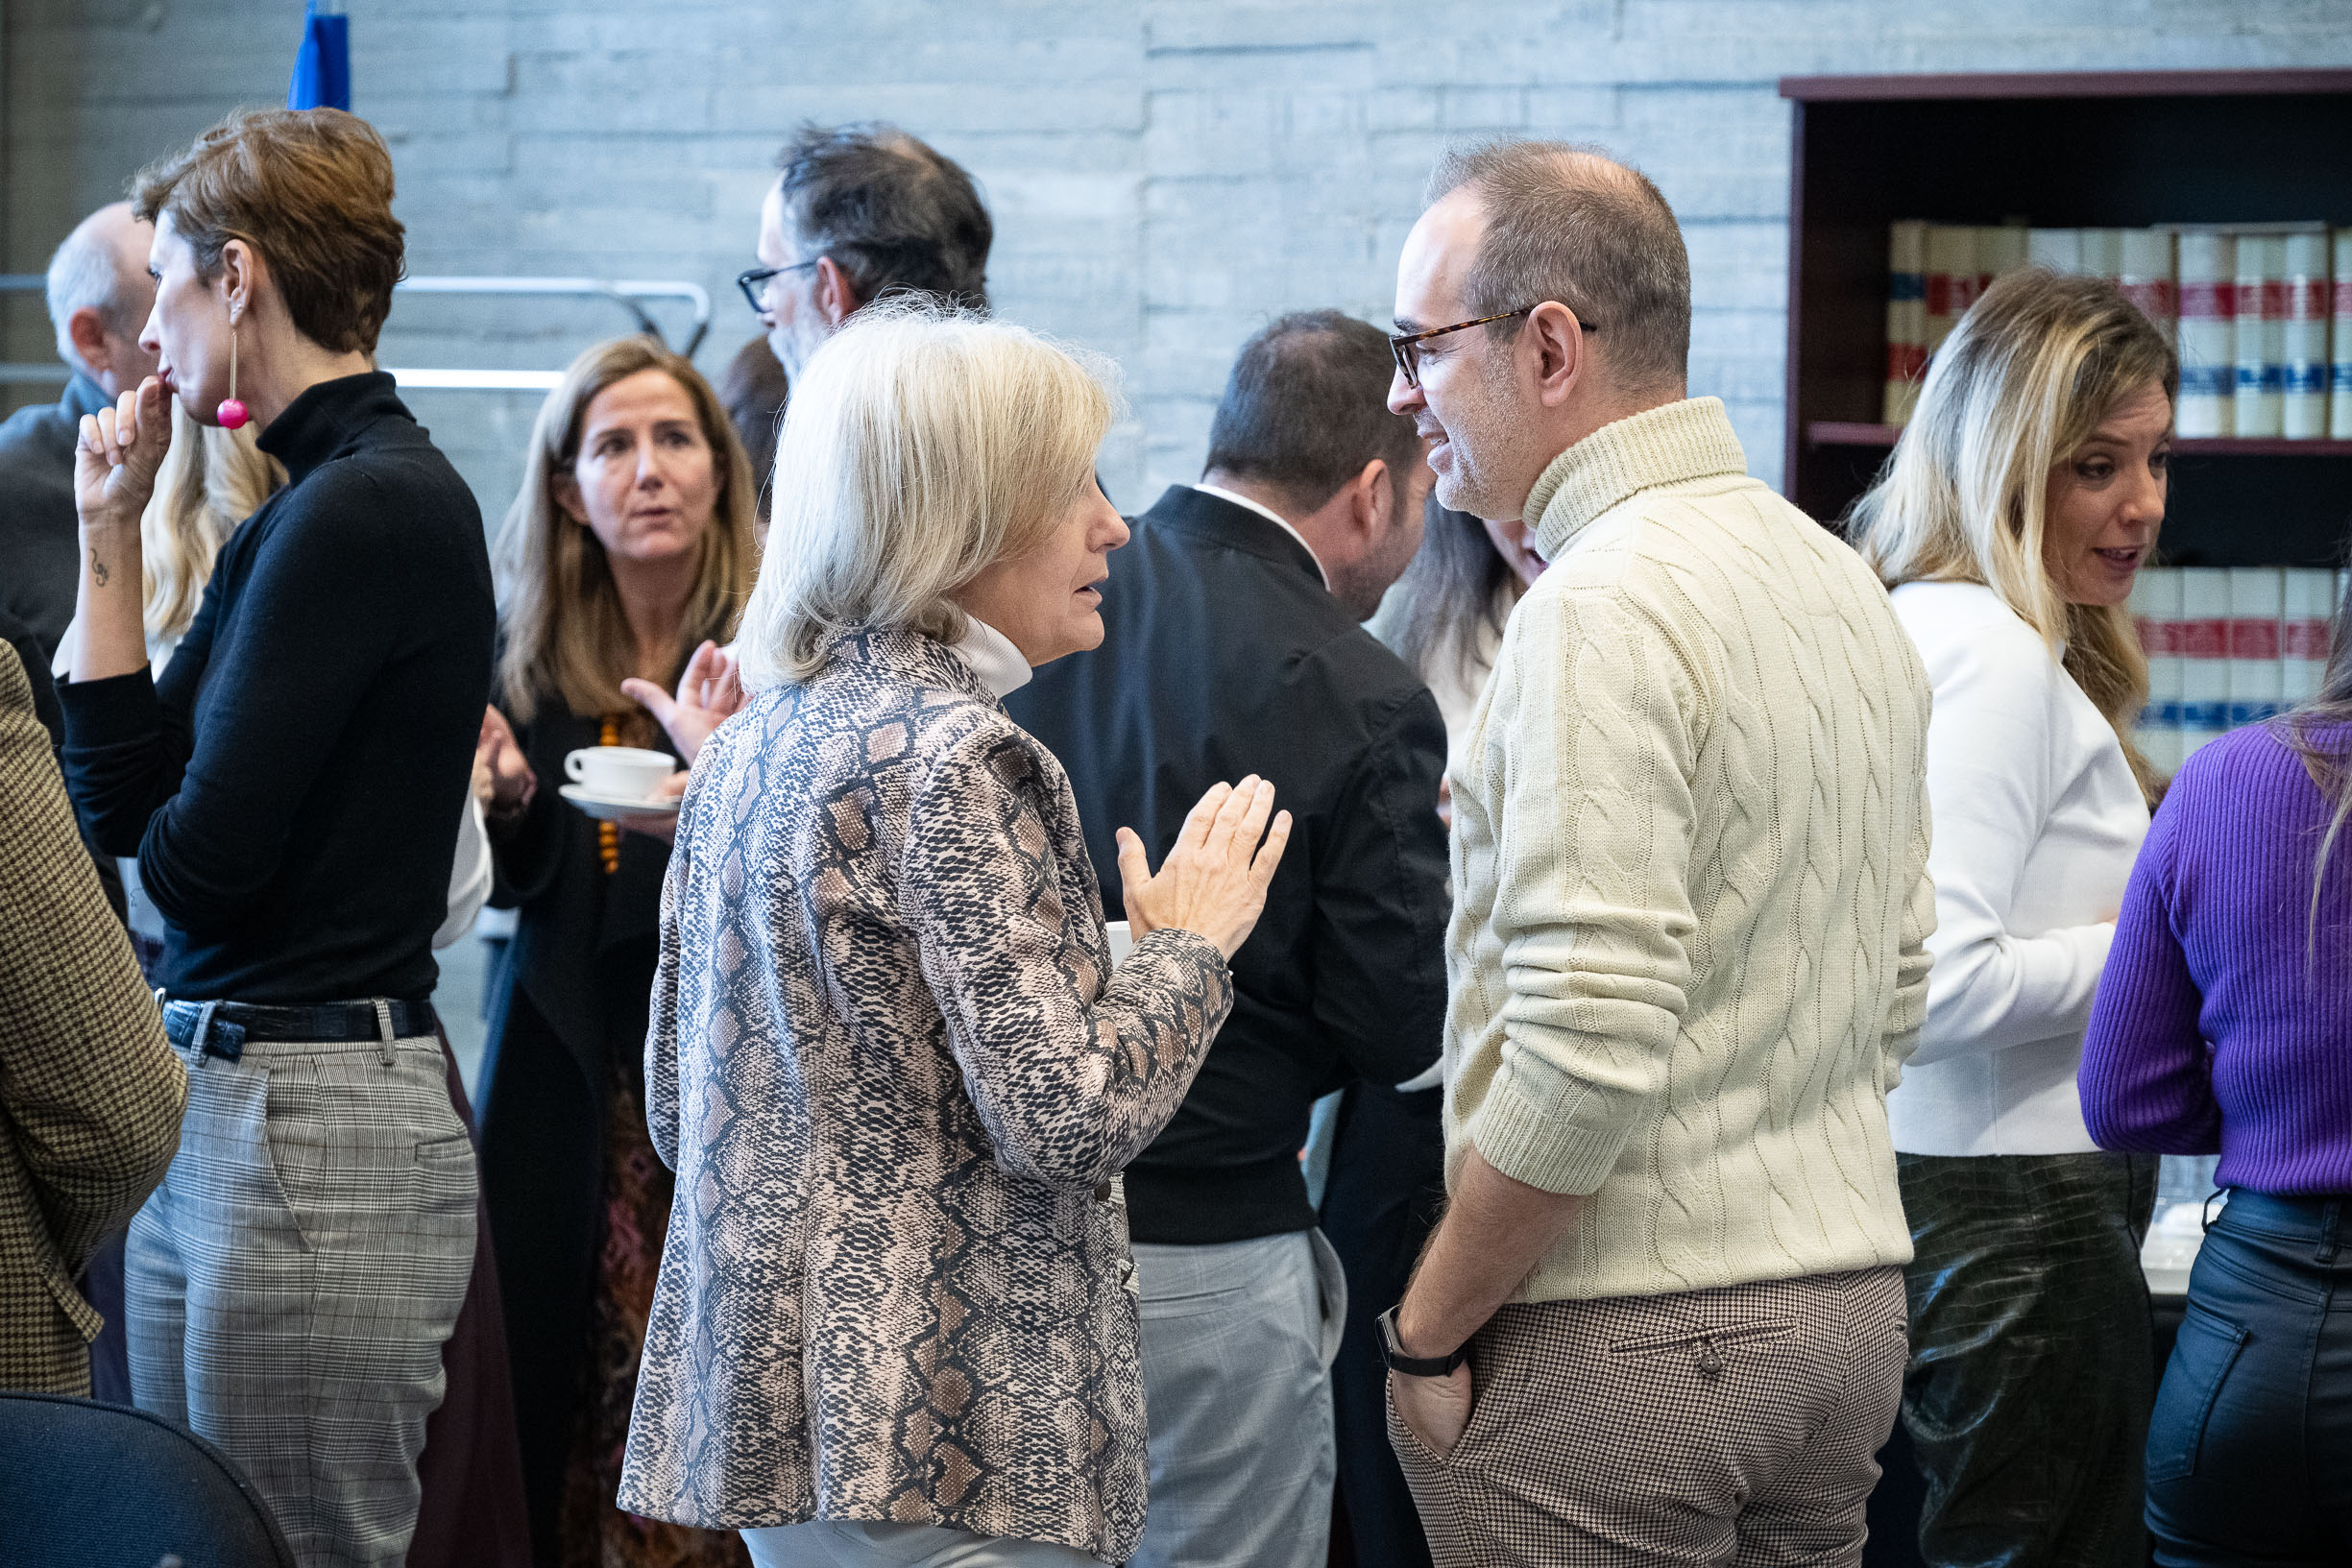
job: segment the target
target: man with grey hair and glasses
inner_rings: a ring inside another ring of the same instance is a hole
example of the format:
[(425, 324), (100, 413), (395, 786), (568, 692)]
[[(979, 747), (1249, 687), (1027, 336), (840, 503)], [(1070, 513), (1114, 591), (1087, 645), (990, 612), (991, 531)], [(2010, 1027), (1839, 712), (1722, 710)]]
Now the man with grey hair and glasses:
[(789, 377), (796, 379), (802, 363), (855, 311), (886, 292), (925, 292), (974, 308), (986, 308), (985, 271), (993, 226), (971, 177), (959, 164), (892, 124), (865, 122), (837, 127), (804, 126), (779, 157), (780, 177), (763, 202), (757, 247), (760, 265), (740, 275), (737, 282), (768, 332), (770, 347)]
[[(929, 145), (886, 121), (831, 126), (805, 124), (778, 155), (779, 178), (763, 199), (755, 248), (760, 264), (738, 275), (736, 283), (765, 331), (767, 346), (782, 368), (785, 398), (810, 356), (859, 309), (887, 294), (927, 293), (978, 310), (987, 308), (985, 275), (993, 225), (969, 172)], [(697, 651), (682, 673), (674, 695), (643, 681), (623, 682), (623, 688), (654, 715), (690, 765), (707, 736), (741, 704), (730, 652)], [(511, 771), (522, 763), (510, 736), (490, 740), (484, 760), (496, 770)], [(748, 447), (773, 449), (774, 427), (741, 432)], [(771, 473), (755, 474), (764, 519), (770, 504)], [(785, 399), (777, 398), (770, 418), (780, 425)]]
[(155, 285), (147, 270), (153, 228), (133, 216), (129, 203), (115, 203), (87, 216), (58, 248), (48, 269), (45, 292), (59, 354), (73, 374), (60, 401), (22, 409), (0, 424), (0, 609), (32, 630), (45, 661), (53, 656), (73, 615), (79, 575), (78, 537), (72, 480), (80, 422), (156, 372), (157, 360), (137, 341), (154, 302)]
[(1516, 607), (1452, 783), (1454, 891), (1444, 1056), (1449, 1206), (1401, 1303), (1383, 1316), (1394, 1440), (1440, 1564), (1858, 1562), (1877, 1452), (1894, 1422), (1906, 1353), (1903, 1264), (1911, 1256), (1883, 1104), (1923, 1019), (1933, 911), (1923, 766), (1928, 687), (1882, 588), (1847, 547), (1749, 475), (1721, 402), (1686, 397), (1689, 268), (1674, 214), (1652, 182), (1592, 149), (1507, 141), (1446, 156), (1400, 257), (1390, 404), (1429, 437), (1441, 502), (1486, 518), (1522, 517), (1550, 567)]

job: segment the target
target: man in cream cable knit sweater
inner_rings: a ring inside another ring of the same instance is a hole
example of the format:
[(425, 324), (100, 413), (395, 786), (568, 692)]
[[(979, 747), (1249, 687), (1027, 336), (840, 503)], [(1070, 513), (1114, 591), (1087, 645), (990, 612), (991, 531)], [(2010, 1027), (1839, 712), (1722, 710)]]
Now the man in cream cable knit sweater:
[(1450, 1207), (1388, 1330), (1394, 1439), (1442, 1565), (1859, 1562), (1865, 1504), (1896, 1411), (1905, 1354), (1902, 1265), (1911, 1256), (1883, 1105), (1923, 1020), (1933, 908), (1923, 768), (1928, 683), (1882, 589), (1848, 548), (1753, 478), (1719, 400), (1684, 394), (1690, 315), (1687, 257), (1672, 212), (1648, 180), (1596, 154), (1547, 143), (1503, 143), (1447, 156), (1400, 259), (1394, 408), (1419, 422), (1444, 504), (1490, 518), (1521, 515), (1551, 567), (1518, 606), (1455, 773), (1445, 1077)]

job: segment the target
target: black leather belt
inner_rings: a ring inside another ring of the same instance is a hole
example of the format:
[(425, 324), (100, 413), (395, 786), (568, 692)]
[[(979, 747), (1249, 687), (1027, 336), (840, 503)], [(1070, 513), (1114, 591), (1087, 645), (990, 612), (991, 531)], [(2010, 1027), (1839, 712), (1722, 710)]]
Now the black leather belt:
[[(208, 1006), (211, 1020), (202, 1045), (206, 1053), (237, 1061), (248, 1042), (353, 1042), (381, 1040), (383, 1031), (374, 1001), (353, 1001), (297, 1006), (223, 1002), (209, 1003), (165, 999), (162, 1009), (167, 1035), (174, 1046), (184, 1049), (195, 1039)], [(432, 1035), (437, 1029), (437, 1017), (430, 1001), (392, 1000), (385, 1003), (394, 1038)]]

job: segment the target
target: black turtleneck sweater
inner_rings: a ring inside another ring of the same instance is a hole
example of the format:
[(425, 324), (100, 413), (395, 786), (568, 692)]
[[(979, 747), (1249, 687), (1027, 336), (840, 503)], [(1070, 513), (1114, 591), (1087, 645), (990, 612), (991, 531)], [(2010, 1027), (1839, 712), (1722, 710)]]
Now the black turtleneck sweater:
[(158, 683), (145, 671), (61, 687), (68, 789), (101, 849), (138, 857), (142, 880), (169, 928), (158, 979), (176, 998), (291, 1004), (370, 997), (426, 998), (438, 977), (429, 940), (444, 917), (457, 830), (491, 675), (496, 613), (480, 513), (469, 490), (398, 398), (389, 374), (369, 374), (318, 384), (304, 392), (261, 434), (260, 446), (285, 464), (292, 481), (240, 526), (220, 554), (198, 614)]

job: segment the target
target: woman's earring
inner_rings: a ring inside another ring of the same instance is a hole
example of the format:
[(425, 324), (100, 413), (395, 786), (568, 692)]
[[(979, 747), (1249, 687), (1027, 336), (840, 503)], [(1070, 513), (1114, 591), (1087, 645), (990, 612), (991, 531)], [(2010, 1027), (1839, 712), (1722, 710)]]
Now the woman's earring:
[(216, 420), (221, 427), (230, 430), (241, 428), (248, 422), (250, 416), (247, 407), (237, 397), (237, 316), (231, 311), (231, 326), (230, 386), (229, 398), (216, 406)]

